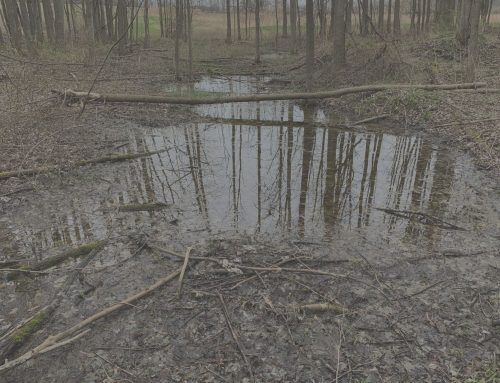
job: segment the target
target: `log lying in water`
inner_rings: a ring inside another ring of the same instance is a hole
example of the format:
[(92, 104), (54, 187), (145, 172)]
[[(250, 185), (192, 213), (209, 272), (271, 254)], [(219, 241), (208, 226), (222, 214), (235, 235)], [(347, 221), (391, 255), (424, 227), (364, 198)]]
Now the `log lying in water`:
[(305, 100), (335, 98), (350, 94), (368, 92), (374, 92), (391, 90), (419, 89), (428, 91), (443, 90), (457, 90), (483, 88), (487, 83), (475, 82), (477, 83), (468, 83), (437, 85), (407, 84), (384, 84), (353, 87), (334, 90), (311, 93), (251, 94), (253, 95), (227, 96), (221, 96), (202, 98), (179, 97), (165, 96), (122, 94), (105, 94), (76, 91), (70, 89), (63, 91), (54, 91), (52, 92), (58, 94), (67, 102), (83, 100), (99, 102), (151, 103), (164, 104), (182, 104), (187, 105), (216, 104), (249, 102), (283, 100), (297, 100), (301, 99)]

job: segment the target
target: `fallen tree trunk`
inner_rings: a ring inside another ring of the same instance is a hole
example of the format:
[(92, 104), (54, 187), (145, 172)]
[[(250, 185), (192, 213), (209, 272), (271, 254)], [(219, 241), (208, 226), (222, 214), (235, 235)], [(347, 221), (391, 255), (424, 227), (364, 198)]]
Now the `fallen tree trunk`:
[(59, 91), (52, 92), (58, 94), (68, 103), (82, 100), (100, 102), (111, 102), (173, 104), (195, 105), (208, 104), (217, 104), (282, 100), (295, 100), (302, 99), (306, 100), (319, 99), (335, 98), (350, 94), (391, 90), (419, 89), (428, 91), (441, 90), (452, 90), (473, 89), (485, 87), (486, 83), (477, 82), (473, 83), (468, 83), (437, 85), (387, 84), (362, 86), (346, 88), (329, 91), (310, 93), (257, 94), (233, 96), (223, 96), (200, 98), (140, 95), (128, 94), (109, 94), (91, 93), (71, 90)]
[[(94, 164), (109, 162), (116, 162), (134, 159), (149, 156), (167, 151), (168, 149), (164, 149), (155, 151), (138, 153), (113, 155), (108, 156), (94, 159), (90, 160), (85, 160), (76, 162), (73, 166), (76, 167), (84, 166)], [(54, 165), (42, 167), (16, 170), (12, 171), (0, 172), (0, 180), (9, 178), (14, 177), (27, 176), (39, 174), (44, 174), (60, 169), (60, 166)]]

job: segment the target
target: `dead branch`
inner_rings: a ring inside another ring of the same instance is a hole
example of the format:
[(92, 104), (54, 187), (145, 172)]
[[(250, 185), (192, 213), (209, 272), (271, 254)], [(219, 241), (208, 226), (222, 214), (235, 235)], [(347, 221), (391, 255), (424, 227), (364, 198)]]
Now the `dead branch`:
[(384, 114), (380, 115), (364, 119), (357, 121), (351, 124), (353, 126), (361, 125), (362, 124), (375, 122), (389, 117), (389, 115), (387, 114)]
[(185, 272), (187, 268), (190, 254), (192, 250), (192, 247), (188, 247), (187, 252), (186, 250), (184, 261), (179, 278), (178, 294), (179, 298), (181, 297), (182, 293), (182, 286)]
[[(79, 167), (88, 165), (95, 164), (110, 162), (117, 162), (134, 159), (150, 156), (164, 152), (170, 149), (163, 149), (161, 150), (138, 153), (126, 154), (112, 155), (90, 160), (79, 161), (73, 164), (73, 167)], [(33, 175), (44, 174), (60, 169), (60, 167), (56, 165), (49, 166), (26, 169), (21, 169), (12, 171), (0, 172), (0, 180), (9, 178), (13, 177), (28, 176)]]
[(45, 339), (41, 344), (19, 357), (0, 366), (0, 373), (22, 364), (31, 359), (43, 353), (65, 344), (69, 343), (69, 341), (76, 340), (78, 336), (71, 338), (72, 336), (94, 322), (115, 312), (125, 307), (129, 307), (134, 302), (148, 295), (157, 289), (176, 278), (180, 273), (182, 269), (178, 269), (165, 277), (159, 280), (154, 284), (138, 293), (131, 296), (122, 301), (103, 310), (95, 314), (64, 331)]
[(82, 100), (107, 103), (112, 102), (171, 104), (195, 105), (208, 104), (217, 104), (279, 100), (318, 99), (335, 98), (350, 94), (369, 92), (375, 92), (391, 90), (419, 89), (428, 91), (443, 90), (454, 90), (473, 89), (485, 87), (486, 83), (477, 82), (475, 83), (467, 83), (440, 85), (416, 84), (386, 84), (352, 87), (328, 91), (309, 93), (256, 94), (254, 95), (224, 96), (201, 98), (143, 95), (119, 94), (109, 94), (91, 93), (71, 90), (59, 91), (53, 90), (52, 92), (57, 94), (64, 100), (78, 102)]
[(255, 380), (251, 366), (251, 365), (245, 353), (233, 328), (229, 318), (229, 314), (223, 296), (219, 293), (218, 295), (222, 305), (223, 309), (224, 316), (232, 337), (246, 365), (252, 382), (255, 382)]

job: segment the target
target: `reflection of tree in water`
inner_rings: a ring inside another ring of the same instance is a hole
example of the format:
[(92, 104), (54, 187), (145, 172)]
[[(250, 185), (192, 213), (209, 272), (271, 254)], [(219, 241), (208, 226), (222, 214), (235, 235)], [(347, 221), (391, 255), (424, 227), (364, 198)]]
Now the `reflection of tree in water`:
[[(260, 104), (255, 104), (254, 125), (238, 125), (237, 120), (242, 116), (243, 107), (229, 109), (231, 124), (225, 125), (191, 124), (176, 128), (160, 129), (148, 136), (132, 135), (128, 148), (128, 152), (149, 151), (170, 148), (167, 152), (128, 162), (122, 174), (113, 174), (113, 183), (120, 185), (107, 199), (101, 197), (94, 209), (102, 211), (111, 206), (130, 203), (165, 202), (181, 206), (194, 202), (198, 213), (208, 229), (227, 224), (238, 230), (270, 231), (275, 230), (296, 231), (302, 235), (310, 234), (330, 236), (339, 228), (362, 228), (372, 224), (383, 225), (383, 230), (401, 230), (409, 238), (422, 235), (433, 235), (435, 229), (379, 212), (373, 214), (372, 207), (419, 211), (438, 216), (448, 202), (454, 175), (454, 166), (420, 137), (393, 136), (380, 133), (360, 132), (315, 126), (315, 108), (305, 106), (300, 109), (294, 104), (281, 103), (262, 113)], [(98, 230), (112, 231), (109, 220), (99, 226), (98, 218), (82, 216), (81, 203), (73, 208), (67, 217), (55, 214), (52, 227), (37, 234), (37, 240), (43, 248), (57, 242), (82, 241), (95, 237)], [(261, 118), (268, 118), (277, 123), (275, 127), (262, 126)], [(293, 119), (301, 117), (305, 118), (294, 128)], [(245, 124), (253, 122), (247, 118)]]

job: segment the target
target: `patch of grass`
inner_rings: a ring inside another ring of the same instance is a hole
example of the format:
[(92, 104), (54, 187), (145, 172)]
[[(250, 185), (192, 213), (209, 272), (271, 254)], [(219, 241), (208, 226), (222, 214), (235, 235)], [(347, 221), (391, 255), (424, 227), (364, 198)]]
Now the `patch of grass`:
[(464, 383), (500, 383), (500, 368), (497, 366), (491, 366), (485, 369), (485, 370), (478, 373), (472, 377), (467, 379)]

